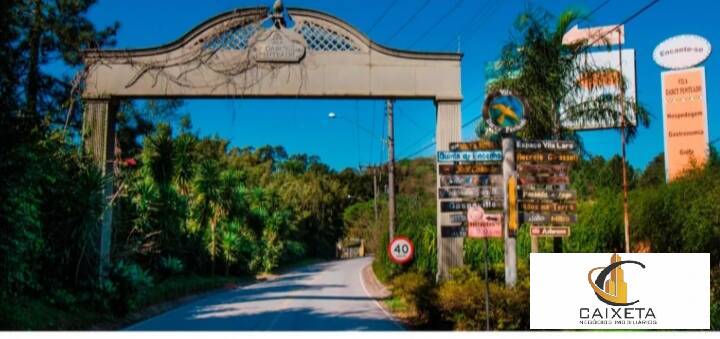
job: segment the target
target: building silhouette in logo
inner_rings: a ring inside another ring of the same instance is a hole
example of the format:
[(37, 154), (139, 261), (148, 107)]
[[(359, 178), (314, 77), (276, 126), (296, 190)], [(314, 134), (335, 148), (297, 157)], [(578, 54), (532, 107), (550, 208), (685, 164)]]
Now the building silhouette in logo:
[[(637, 261), (623, 261), (621, 257), (616, 253), (611, 256), (610, 265), (603, 267), (597, 267), (590, 270), (587, 277), (589, 283), (599, 300), (611, 306), (628, 306), (637, 303), (639, 300), (628, 302), (628, 283), (625, 281), (624, 270), (620, 267), (624, 264), (636, 264), (645, 269), (645, 265)], [(592, 277), (593, 273), (598, 270), (602, 270), (593, 281)]]

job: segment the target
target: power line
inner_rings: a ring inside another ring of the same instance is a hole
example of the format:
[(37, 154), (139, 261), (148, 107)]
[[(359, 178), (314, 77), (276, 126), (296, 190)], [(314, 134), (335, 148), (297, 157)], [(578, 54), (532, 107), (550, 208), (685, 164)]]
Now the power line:
[[(611, 30), (604, 34), (588, 45), (588, 46), (592, 46), (596, 42), (603, 38), (608, 34), (614, 31), (621, 26), (626, 24), (631, 21), (638, 16), (657, 3), (660, 0), (653, 0), (647, 4), (624, 20), (619, 24), (615, 26), (615, 29)], [(424, 151), (435, 144), (434, 140), (433, 142), (425, 146), (419, 150), (406, 157), (401, 158), (406, 159), (414, 156)], [(462, 125), (461, 130), (481, 118), (482, 114), (479, 114), (467, 122)], [(473, 99), (466, 104), (469, 105), (474, 102), (482, 98), (482, 96), (478, 96)], [(604, 7), (607, 1), (591, 12), (592, 13), (596, 12), (598, 9)], [(463, 107), (466, 106), (464, 102)]]
[(602, 39), (603, 39), (609, 34), (616, 31), (622, 26), (623, 26), (641, 14), (654, 5), (660, 1), (658, 0), (652, 0), (647, 4), (643, 7), (618, 24), (611, 30), (608, 31), (588, 44), (582, 49), (577, 53), (583, 52)]
[(463, 0), (457, 0), (454, 6), (442, 16), (432, 24), (421, 34), (418, 37), (415, 41), (408, 46), (408, 50), (409, 49), (416, 45), (420, 41), (439, 25), (456, 10), (458, 9), (463, 2)]
[[(486, 0), (470, 17), (461, 27), (462, 27), (460, 31), (458, 31), (458, 33), (453, 35), (453, 39), (458, 36), (464, 31), (465, 31), (470, 28), (471, 24), (475, 22), (485, 10), (491, 2), (493, 0)], [(448, 43), (453, 41), (451, 39)]]
[(430, 0), (426, 0), (409, 18), (405, 22), (399, 29), (388, 38), (387, 43), (389, 43), (400, 33), (415, 19), (420, 12), (425, 9), (430, 2)]
[[(475, 35), (484, 25), (488, 20), (484, 20), (475, 27), (469, 34), (463, 35), (461, 36), (466, 36), (471, 37)], [(493, 8), (489, 10), (488, 14), (484, 15), (487, 17), (492, 17), (499, 8), (506, 2), (497, 2)], [(471, 41), (468, 37), (467, 41)]]
[(378, 19), (376, 19), (374, 23), (371, 26), (368, 31), (368, 35), (372, 32), (375, 27), (379, 24), (396, 4), (398, 0), (393, 0), (392, 2), (385, 10)]

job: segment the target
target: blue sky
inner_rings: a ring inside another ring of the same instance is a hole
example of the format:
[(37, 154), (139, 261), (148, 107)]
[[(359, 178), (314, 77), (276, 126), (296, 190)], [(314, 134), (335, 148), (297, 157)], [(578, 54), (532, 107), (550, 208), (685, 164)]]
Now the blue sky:
[[(432, 0), (403, 30), (396, 34), (406, 21), (426, 0), (398, 0), (372, 31), (367, 32), (394, 0), (285, 0), (285, 6), (315, 9), (337, 16), (370, 36), (374, 41), (390, 47), (432, 51), (456, 51), (460, 40), (460, 49), (464, 54), (462, 66), (462, 86), (465, 99), (462, 109), (464, 123), (480, 114), (485, 79), (483, 72), (485, 62), (497, 59), (500, 49), (510, 38), (513, 20), (529, 3), (557, 13), (569, 7), (588, 11), (602, 4), (607, 0), (556, 0), (536, 1), (514, 0)], [(384, 103), (376, 100), (311, 100), (301, 99), (265, 100), (238, 99), (234, 100), (188, 100), (182, 111), (191, 114), (194, 127), (203, 135), (219, 135), (230, 140), (236, 146), (282, 145), (291, 153), (305, 153), (319, 155), (324, 162), (337, 169), (380, 163), (387, 159), (380, 140), (385, 134)], [(651, 127), (640, 129), (638, 136), (628, 148), (628, 155), (631, 165), (642, 168), (663, 149), (660, 67), (652, 60), (653, 48), (663, 40), (676, 34), (696, 34), (706, 37), (714, 47), (720, 48), (720, 30), (716, 16), (720, 9), (720, 1), (704, 0), (663, 0), (626, 25), (625, 46), (636, 50), (638, 100), (648, 108), (652, 116)], [(118, 20), (122, 24), (117, 37), (119, 48), (151, 47), (173, 41), (207, 19), (223, 12), (242, 7), (270, 6), (273, 0), (144, 0), (101, 0), (90, 10), (90, 18), (99, 28)], [(396, 102), (396, 157), (402, 158), (412, 155), (432, 141), (435, 121), (434, 104), (428, 100)], [(617, 24), (650, 1), (650, 0), (608, 0), (582, 27)], [(705, 63), (707, 84), (710, 137), (711, 142), (720, 137), (720, 118), (716, 110), (720, 105), (720, 96), (716, 95), (720, 78), (719, 58), (713, 53)], [(589, 153), (608, 157), (620, 153), (620, 137), (616, 131), (595, 131), (581, 133)], [(421, 34), (458, 2), (460, 6), (422, 39)], [(474, 125), (463, 128), (463, 139), (473, 139)], [(432, 146), (418, 155), (429, 156), (435, 152)], [(328, 112), (335, 112), (338, 119), (328, 120)]]

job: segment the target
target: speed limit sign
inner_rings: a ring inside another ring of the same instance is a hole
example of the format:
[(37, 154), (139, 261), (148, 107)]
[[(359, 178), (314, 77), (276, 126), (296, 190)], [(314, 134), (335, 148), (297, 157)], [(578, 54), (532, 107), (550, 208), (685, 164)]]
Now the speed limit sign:
[(398, 264), (404, 264), (408, 262), (413, 258), (414, 252), (414, 247), (412, 242), (409, 238), (401, 236), (397, 236), (399, 237), (394, 237), (388, 246), (388, 255), (392, 261)]

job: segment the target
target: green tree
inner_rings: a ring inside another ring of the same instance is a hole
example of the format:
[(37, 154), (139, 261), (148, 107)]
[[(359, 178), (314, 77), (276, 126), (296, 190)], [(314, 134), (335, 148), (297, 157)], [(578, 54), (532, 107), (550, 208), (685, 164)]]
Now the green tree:
[[(620, 115), (617, 103), (620, 101), (619, 94), (607, 94), (592, 99), (577, 95), (582, 90), (582, 84), (576, 79), (605, 70), (589, 63), (583, 62), (579, 58), (587, 47), (588, 41), (583, 41), (569, 45), (562, 44), (562, 39), (566, 32), (584, 16), (579, 12), (568, 10), (561, 13), (552, 25), (553, 16), (541, 9), (531, 9), (518, 16), (514, 25), (521, 40), (510, 42), (503, 47), (497, 69), (494, 75), (497, 78), (488, 85), (488, 90), (507, 89), (513, 90), (526, 98), (531, 112), (527, 117), (528, 121), (526, 125), (518, 134), (523, 139), (545, 139), (550, 137), (577, 140), (577, 135), (572, 131), (565, 129), (560, 122), (560, 109), (564, 110), (568, 118), (586, 121), (612, 121), (619, 125)], [(629, 121), (629, 113), (634, 110), (639, 124), (645, 126), (649, 125), (649, 115), (644, 107), (622, 98), (626, 103), (627, 110), (625, 120)], [(636, 125), (627, 124), (627, 135), (631, 137), (636, 133)]]

